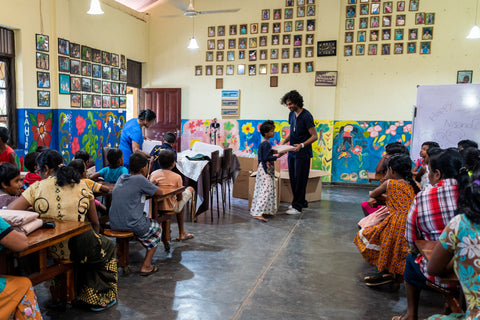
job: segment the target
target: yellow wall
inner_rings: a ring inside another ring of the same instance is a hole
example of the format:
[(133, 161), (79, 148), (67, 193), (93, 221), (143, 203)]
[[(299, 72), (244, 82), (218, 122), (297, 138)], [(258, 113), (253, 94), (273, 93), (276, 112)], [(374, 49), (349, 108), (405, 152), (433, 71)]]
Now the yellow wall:
[[(480, 40), (466, 40), (465, 37), (475, 20), (475, 1), (420, 0), (420, 12), (436, 12), (431, 55), (406, 55), (343, 57), (345, 29), (345, 8), (347, 0), (316, 0), (317, 20), (315, 40), (338, 40), (337, 57), (313, 58), (315, 70), (338, 70), (338, 87), (314, 87), (314, 73), (279, 75), (279, 88), (269, 88), (269, 75), (243, 76), (224, 76), (224, 89), (241, 89), (241, 119), (284, 119), (288, 112), (279, 105), (279, 99), (287, 90), (298, 89), (304, 96), (306, 105), (313, 113), (316, 119), (352, 120), (410, 120), (412, 107), (416, 102), (416, 85), (456, 83), (456, 70), (473, 70), (473, 82), (478, 82), (480, 69), (478, 62), (480, 51)], [(215, 89), (215, 76), (194, 77), (194, 65), (206, 65), (205, 58), (208, 26), (260, 23), (261, 9), (285, 8), (285, 0), (252, 0), (236, 1), (197, 0), (197, 10), (213, 10), (241, 8), (238, 13), (200, 15), (195, 18), (195, 35), (201, 48), (193, 52), (186, 49), (192, 30), (192, 19), (187, 17), (165, 18), (160, 17), (181, 12), (169, 4), (162, 4), (149, 11), (151, 15), (148, 62), (145, 66), (144, 87), (181, 87), (183, 91), (182, 102), (182, 118), (211, 118), (220, 116), (220, 90)], [(406, 11), (407, 21), (405, 29), (416, 27), (413, 22), (414, 12)], [(303, 68), (306, 59), (301, 59)]]
[[(31, 108), (37, 106), (37, 101), (35, 49), (35, 33), (41, 33), (49, 35), (50, 45), (50, 57), (51, 107), (56, 108), (68, 108), (70, 104), (69, 95), (58, 95), (58, 83), (57, 38), (62, 38), (98, 49), (125, 55), (130, 59), (141, 61), (146, 61), (148, 27), (146, 23), (110, 7), (106, 5), (101, 5), (105, 15), (95, 16), (87, 15), (90, 0), (0, 0), (0, 24), (4, 26), (15, 30), (16, 52), (17, 108)], [(40, 2), (43, 19), (43, 30), (41, 29), (40, 8)]]

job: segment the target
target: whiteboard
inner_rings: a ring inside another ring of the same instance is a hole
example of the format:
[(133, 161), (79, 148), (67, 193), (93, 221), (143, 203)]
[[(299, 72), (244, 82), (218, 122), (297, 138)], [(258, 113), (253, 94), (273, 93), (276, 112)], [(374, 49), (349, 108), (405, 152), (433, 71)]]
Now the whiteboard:
[(417, 106), (413, 121), (413, 132), (411, 150), (411, 155), (412, 159), (417, 159), (421, 148), (421, 144), (426, 141), (435, 141), (439, 143), (441, 148), (453, 147), (457, 147), (458, 140), (469, 139), (480, 143), (480, 84), (458, 84), (455, 85), (418, 86), (417, 90)]

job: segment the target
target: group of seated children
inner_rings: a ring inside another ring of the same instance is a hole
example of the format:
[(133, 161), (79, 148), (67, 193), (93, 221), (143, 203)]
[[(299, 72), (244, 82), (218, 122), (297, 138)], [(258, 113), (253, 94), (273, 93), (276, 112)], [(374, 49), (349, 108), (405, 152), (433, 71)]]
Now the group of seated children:
[[(412, 171), (412, 161), (407, 154), (397, 154), (384, 157), (387, 169), (384, 183), (370, 193), (369, 203), (373, 205), (380, 199), (385, 199), (388, 213), (365, 226), (363, 225), (353, 241), (365, 259), (377, 267), (379, 273), (363, 278), (367, 286), (379, 286), (403, 279), (405, 285), (408, 305), (406, 314), (392, 318), (396, 320), (418, 319), (418, 308), (420, 291), (436, 285), (455, 291), (455, 286), (444, 284), (439, 276), (446, 275), (454, 269), (459, 279), (466, 297), (468, 307), (467, 314), (453, 314), (448, 317), (442, 315), (442, 319), (476, 319), (480, 314), (480, 263), (480, 251), (477, 244), (480, 240), (480, 154), (476, 142), (462, 139), (457, 148), (440, 149), (436, 142), (425, 142), (420, 153), (423, 159), (415, 163)], [(429, 262), (419, 253), (415, 244), (416, 240), (440, 241)], [(420, 190), (413, 177), (422, 182)], [(440, 314), (428, 319), (440, 319)], [(428, 178), (428, 183), (424, 182), (424, 175)]]

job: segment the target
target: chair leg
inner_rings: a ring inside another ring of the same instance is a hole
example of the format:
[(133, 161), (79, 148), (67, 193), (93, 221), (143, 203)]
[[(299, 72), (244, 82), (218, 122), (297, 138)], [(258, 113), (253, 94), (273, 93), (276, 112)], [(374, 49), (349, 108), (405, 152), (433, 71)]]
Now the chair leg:
[(217, 208), (217, 218), (219, 218), (219, 197), (218, 186), (218, 182), (215, 186), (216, 192)]
[(213, 222), (213, 190), (214, 190), (213, 186), (211, 186), (210, 191), (210, 206), (211, 218), (211, 222)]

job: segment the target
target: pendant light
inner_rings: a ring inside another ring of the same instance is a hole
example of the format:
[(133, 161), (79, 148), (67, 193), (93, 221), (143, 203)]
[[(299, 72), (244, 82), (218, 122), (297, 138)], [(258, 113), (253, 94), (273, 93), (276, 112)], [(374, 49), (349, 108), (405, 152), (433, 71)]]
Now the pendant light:
[(87, 14), (95, 15), (99, 15), (104, 14), (103, 10), (101, 8), (99, 0), (91, 0), (90, 7), (89, 11), (87, 11)]
[(475, 20), (475, 24), (470, 31), (466, 38), (469, 39), (479, 39), (480, 37), (480, 29), (478, 25), (477, 25), (478, 7), (478, 0), (476, 0), (476, 11)]
[(188, 49), (194, 50), (199, 48), (198, 44), (194, 36), (194, 18), (192, 18), (192, 37), (189, 42)]

